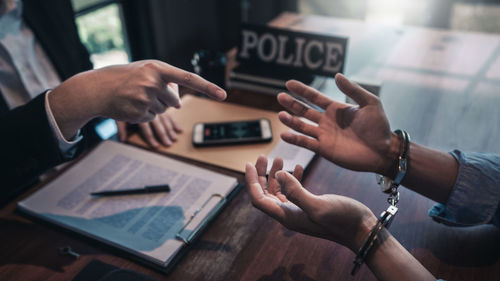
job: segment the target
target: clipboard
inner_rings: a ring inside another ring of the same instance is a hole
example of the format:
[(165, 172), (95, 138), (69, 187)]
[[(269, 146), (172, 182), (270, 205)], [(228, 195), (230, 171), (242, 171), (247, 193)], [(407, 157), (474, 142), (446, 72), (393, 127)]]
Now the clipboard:
[[(184, 163), (135, 147), (107, 140), (58, 177), (18, 204), (18, 210), (36, 219), (50, 223), (90, 240), (97, 241), (110, 249), (119, 251), (132, 259), (166, 273), (170, 272), (175, 265), (192, 246), (201, 234), (242, 187), (235, 178), (203, 169)], [(145, 175), (150, 181), (143, 184), (152, 184), (156, 180), (170, 179), (172, 191), (167, 193), (129, 195), (104, 198), (93, 198), (87, 193), (93, 189), (97, 190), (127, 188), (127, 183), (137, 185), (137, 179), (143, 179), (146, 170), (151, 170), (151, 175)], [(158, 175), (159, 170), (165, 172), (155, 179), (153, 174)], [(159, 227), (168, 226), (163, 233)]]

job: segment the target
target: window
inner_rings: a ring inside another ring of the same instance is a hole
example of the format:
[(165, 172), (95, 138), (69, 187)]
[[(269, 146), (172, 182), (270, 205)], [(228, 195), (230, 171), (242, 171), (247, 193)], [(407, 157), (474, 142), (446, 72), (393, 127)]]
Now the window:
[(426, 26), (459, 30), (490, 32), (498, 33), (500, 29), (500, 22), (498, 19), (500, 15), (500, 3), (496, 0), (485, 0), (481, 1), (473, 0), (423, 0), (419, 1), (409, 0), (299, 0), (299, 12), (307, 14), (316, 14), (328, 16), (354, 18), (371, 22), (383, 23), (397, 25), (403, 24), (410, 25)]
[(82, 42), (88, 50), (91, 56), (91, 60), (95, 69), (114, 64), (122, 64), (130, 62), (130, 53), (122, 14), (120, 1), (88, 0), (72, 0), (76, 16), (76, 22), (80, 38)]

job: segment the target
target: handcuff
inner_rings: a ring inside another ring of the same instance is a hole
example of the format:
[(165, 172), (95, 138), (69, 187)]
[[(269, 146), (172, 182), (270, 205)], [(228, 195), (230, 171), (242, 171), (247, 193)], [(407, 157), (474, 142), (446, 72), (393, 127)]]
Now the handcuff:
[(388, 200), (389, 206), (385, 211), (383, 211), (378, 219), (376, 224), (372, 229), (357, 253), (354, 262), (354, 266), (351, 272), (351, 275), (355, 275), (363, 263), (367, 255), (377, 239), (380, 232), (384, 227), (388, 229), (398, 210), (396, 206), (399, 200), (399, 193), (398, 188), (405, 176), (408, 169), (408, 152), (410, 139), (410, 135), (406, 131), (397, 129), (395, 132), (403, 141), (402, 143), (403, 147), (399, 156), (398, 157), (398, 171), (394, 179), (380, 175), (377, 175), (377, 182), (381, 187), (382, 191), (389, 194)]
[(394, 131), (403, 141), (403, 147), (401, 152), (398, 158), (398, 170), (394, 180), (389, 177), (384, 176), (376, 174), (377, 182), (381, 186), (382, 192), (389, 194), (388, 203), (392, 205), (396, 205), (399, 200), (399, 195), (398, 188), (402, 181), (405, 176), (408, 169), (408, 152), (410, 139), (410, 135), (406, 131), (398, 129)]
[(354, 261), (354, 266), (351, 272), (351, 275), (355, 275), (363, 263), (367, 255), (377, 239), (379, 233), (384, 227), (387, 228), (389, 227), (394, 217), (398, 210), (397, 206), (391, 205), (385, 210), (387, 211), (383, 211), (378, 220), (376, 225), (372, 229), (357, 254)]

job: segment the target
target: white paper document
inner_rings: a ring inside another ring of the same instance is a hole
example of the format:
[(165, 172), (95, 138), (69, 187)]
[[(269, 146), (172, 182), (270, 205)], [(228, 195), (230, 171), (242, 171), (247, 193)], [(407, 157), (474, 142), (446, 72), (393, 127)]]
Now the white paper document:
[[(165, 267), (176, 254), (185, 244), (185, 240), (199, 228), (213, 213), (238, 184), (236, 179), (187, 164), (148, 151), (112, 141), (108, 141), (103, 143), (64, 173), (19, 204), (20, 209), (30, 214), (119, 248), (161, 266)], [(101, 197), (90, 196), (91, 191), (129, 189), (158, 184), (170, 184), (171, 192)]]
[(307, 149), (287, 143), (282, 140), (280, 140), (269, 154), (267, 157), (268, 161), (267, 174), (270, 171), (274, 158), (279, 157), (283, 159), (283, 170), (291, 172), (293, 171), (296, 165), (300, 165), (305, 169), (313, 158), (315, 153)]

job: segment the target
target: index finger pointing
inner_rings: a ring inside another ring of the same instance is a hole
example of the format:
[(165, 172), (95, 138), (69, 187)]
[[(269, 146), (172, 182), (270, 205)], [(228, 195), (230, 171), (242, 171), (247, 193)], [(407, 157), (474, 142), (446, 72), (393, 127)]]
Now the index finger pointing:
[(165, 82), (173, 82), (192, 89), (205, 94), (217, 100), (224, 100), (227, 96), (226, 92), (221, 88), (214, 84), (206, 80), (198, 75), (164, 63), (160, 66), (162, 78)]

